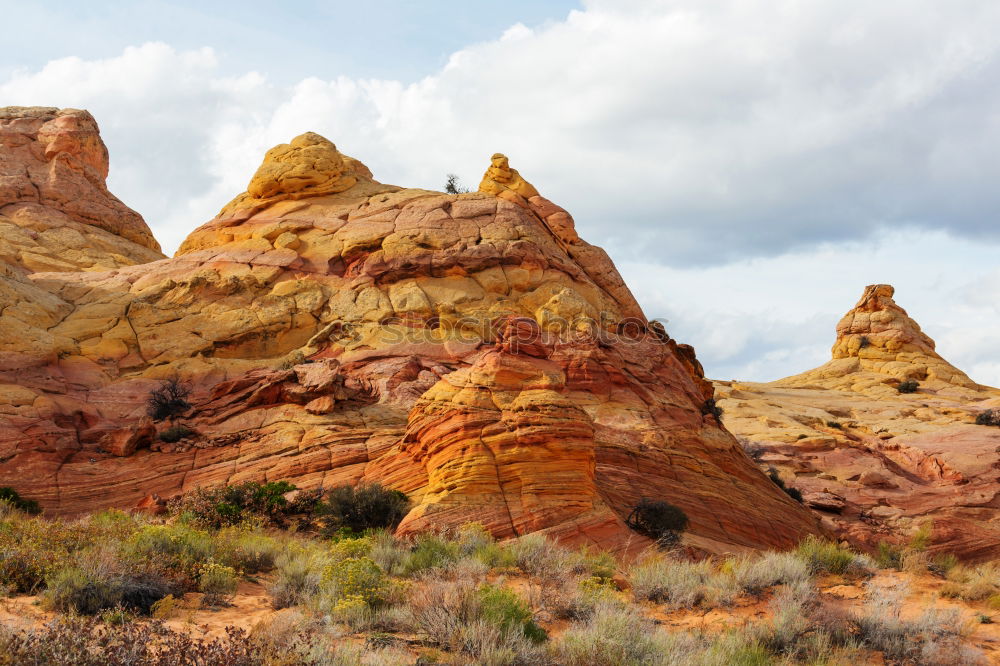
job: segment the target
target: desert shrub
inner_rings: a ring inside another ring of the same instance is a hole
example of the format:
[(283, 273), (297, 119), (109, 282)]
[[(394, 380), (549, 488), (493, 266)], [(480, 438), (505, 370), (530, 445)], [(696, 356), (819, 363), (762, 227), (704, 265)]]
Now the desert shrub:
[(326, 599), (326, 604), (334, 606), (341, 604), (340, 610), (345, 610), (348, 605), (361, 602), (371, 608), (376, 608), (397, 601), (402, 591), (399, 585), (390, 579), (370, 557), (349, 557), (327, 565), (323, 570), (320, 583), (320, 590)]
[(168, 443), (175, 443), (187, 437), (194, 435), (195, 431), (188, 427), (182, 424), (178, 424), (167, 428), (157, 434), (157, 437), (160, 441)]
[(909, 588), (904, 584), (878, 586), (869, 584), (863, 609), (856, 617), (857, 636), (864, 646), (882, 652), (886, 660), (912, 661), (918, 663), (951, 664), (965, 664), (982, 663), (982, 655), (963, 646), (964, 623), (958, 611), (954, 609), (943, 611), (932, 608), (925, 610), (921, 616), (914, 620), (904, 620), (901, 616), (902, 606)]
[(310, 544), (293, 543), (277, 556), (275, 562), (275, 576), (268, 590), (272, 598), (272, 606), (277, 609), (303, 604), (319, 594), (324, 569), (330, 562), (327, 553)]
[(225, 605), (235, 593), (239, 582), (238, 572), (233, 568), (210, 560), (201, 567), (198, 577), (198, 588), (200, 592), (204, 593), (203, 604), (211, 606)]
[(547, 637), (546, 633), (534, 620), (532, 611), (528, 606), (516, 593), (509, 589), (487, 584), (481, 586), (477, 591), (480, 608), (480, 616), (484, 621), (497, 627), (504, 632), (519, 632), (533, 642), (538, 643), (543, 642)]
[(450, 173), (446, 175), (445, 192), (449, 194), (454, 194), (467, 193), (469, 190), (461, 185), (459, 178), (456, 174)]
[[(261, 483), (247, 481), (239, 484), (207, 488), (199, 488), (193, 492), (171, 500), (168, 504), (168, 509), (171, 513), (197, 525), (216, 529), (255, 519), (282, 525), (287, 517), (309, 509), (294, 502), (290, 502), (285, 498), (286, 494), (296, 489), (294, 485), (285, 481)], [(315, 499), (316, 495), (311, 493), (305, 494)]]
[(841, 429), (843, 428), (842, 424), (836, 421), (830, 420), (829, 419), (826, 423), (827, 427), (833, 428), (836, 429)]
[(183, 524), (172, 524), (168, 525), (147, 525), (134, 534), (126, 546), (138, 561), (156, 561), (187, 589), (193, 589), (202, 565), (208, 562), (214, 556), (215, 546), (211, 533)]
[(67, 563), (46, 577), (46, 586), (42, 596), (43, 604), (57, 611), (90, 615), (117, 608), (127, 611), (148, 614), (153, 604), (168, 594), (178, 591), (177, 587), (162, 574), (155, 562), (132, 559), (123, 556), (121, 544), (111, 542), (97, 545), (72, 554)]
[(6, 502), (15, 509), (30, 514), (38, 514), (42, 511), (37, 501), (21, 497), (19, 493), (11, 487), (4, 486), (0, 488), (0, 501)]
[(803, 497), (801, 491), (795, 487), (787, 486), (785, 482), (781, 477), (779, 472), (773, 467), (769, 467), (767, 473), (768, 476), (772, 482), (780, 488), (793, 499), (799, 503), (803, 503)]
[(898, 570), (902, 570), (904, 553), (902, 548), (894, 544), (882, 541), (880, 541), (876, 549), (875, 560), (877, 564), (880, 568), (889, 568)]
[(975, 422), (977, 425), (996, 426), (1000, 426), (1000, 409), (987, 409), (976, 416)]
[(705, 415), (712, 415), (716, 420), (721, 422), (721, 419), (723, 414), (723, 410), (716, 402), (715, 398), (709, 398), (702, 404), (701, 413)]
[(671, 545), (677, 542), (680, 534), (687, 528), (689, 521), (683, 510), (667, 502), (642, 498), (633, 508), (626, 521), (630, 528), (665, 545)]
[(571, 574), (572, 562), (572, 555), (569, 550), (557, 544), (541, 533), (532, 533), (523, 536), (506, 544), (506, 548), (510, 553), (513, 559), (514, 565), (526, 574), (544, 584), (565, 579)]
[(856, 557), (853, 552), (836, 544), (819, 538), (813, 535), (808, 535), (797, 547), (795, 553), (807, 566), (812, 573), (822, 573), (843, 574), (848, 572), (856, 562)]
[(460, 553), (460, 544), (450, 541), (443, 536), (430, 533), (425, 533), (418, 536), (412, 550), (404, 561), (403, 570), (406, 575), (412, 575), (419, 572), (437, 568), (445, 568), (458, 560)]
[(914, 380), (906, 380), (901, 382), (897, 387), (897, 392), (904, 394), (909, 394), (916, 393), (919, 387), (919, 383)]
[(411, 551), (410, 547), (394, 537), (391, 532), (384, 530), (374, 530), (369, 535), (371, 546), (369, 555), (383, 571), (391, 575), (401, 575)]
[(737, 438), (743, 450), (751, 460), (758, 464), (761, 461), (767, 450), (764, 446), (746, 437), (740, 437)]
[(783, 489), (792, 499), (799, 503), (803, 503), (803, 496), (800, 490), (796, 487), (788, 486)]
[(633, 610), (611, 605), (601, 605), (583, 621), (572, 624), (553, 644), (550, 651), (558, 663), (568, 666), (623, 666), (631, 664), (656, 664), (689, 663), (688, 658), (696, 653), (696, 648), (689, 644), (678, 650), (678, 643), (685, 642), (683, 635), (672, 637), (656, 629), (653, 624)]
[(730, 571), (736, 586), (742, 592), (757, 594), (766, 589), (781, 584), (793, 585), (810, 579), (811, 570), (806, 561), (794, 553), (767, 552), (759, 556), (739, 556), (728, 561), (724, 567)]
[(175, 614), (178, 609), (178, 599), (172, 594), (167, 594), (166, 596), (153, 603), (150, 608), (150, 616), (156, 619), (165, 620), (169, 619)]
[(870, 346), (870, 339), (866, 336), (861, 336), (859, 340), (859, 348), (862, 349), (866, 348)]
[(629, 571), (629, 580), (636, 598), (664, 604), (672, 608), (693, 608), (700, 605), (709, 606), (728, 603), (737, 592), (732, 577), (716, 572), (711, 561), (692, 562), (677, 560), (661, 555), (652, 555), (640, 559)]
[(601, 605), (615, 605), (625, 608), (625, 604), (620, 598), (617, 592), (617, 588), (609, 581), (593, 577), (569, 579), (561, 585), (547, 589), (544, 598), (544, 606), (554, 617), (564, 619), (585, 620)]
[(925, 551), (931, 544), (932, 540), (933, 525), (929, 522), (920, 526), (911, 537), (907, 548), (912, 551), (919, 552)]
[(330, 533), (345, 528), (357, 533), (367, 530), (383, 528), (394, 529), (405, 515), (409, 507), (409, 501), (406, 495), (399, 491), (386, 488), (377, 483), (359, 485), (355, 487), (345, 485), (332, 489), (317, 507), (317, 513), (324, 524), (325, 532)]
[(408, 603), (409, 624), (411, 629), (431, 643), (452, 651), (460, 652), (473, 658), (477, 664), (522, 664), (541, 663), (541, 656), (529, 635), (540, 638), (541, 634), (523, 601), (508, 591), (479, 584), (465, 577), (448, 580), (431, 573), (411, 594)]
[(755, 641), (770, 652), (778, 654), (792, 652), (802, 638), (811, 628), (808, 618), (808, 612), (815, 600), (815, 588), (810, 579), (801, 579), (783, 587), (770, 602), (771, 617), (769, 621), (757, 627)]
[(173, 419), (185, 413), (191, 406), (188, 398), (191, 393), (191, 387), (187, 384), (180, 381), (176, 376), (164, 381), (159, 387), (152, 390), (147, 399), (147, 413), (153, 421), (161, 421), (167, 419)]
[(932, 573), (939, 576), (945, 577), (959, 564), (958, 559), (953, 553), (942, 553), (933, 557), (928, 565), (928, 570)]
[(975, 567), (955, 566), (948, 574), (949, 583), (945, 584), (940, 591), (941, 595), (974, 602), (987, 600), (1000, 593), (1000, 567), (995, 563), (987, 563)]
[(278, 555), (282, 550), (282, 544), (277, 538), (252, 530), (230, 527), (221, 530), (213, 535), (213, 558), (220, 563), (231, 567), (245, 574), (250, 574), (272, 570)]
[(100, 544), (112, 544), (127, 540), (139, 527), (139, 522), (121, 512), (108, 512), (96, 515), (89, 520), (70, 523), (27, 516), (13, 517), (0, 523), (0, 584), (18, 592), (34, 592), (42, 587), (46, 578), (61, 569), (72, 564), (76, 553)]

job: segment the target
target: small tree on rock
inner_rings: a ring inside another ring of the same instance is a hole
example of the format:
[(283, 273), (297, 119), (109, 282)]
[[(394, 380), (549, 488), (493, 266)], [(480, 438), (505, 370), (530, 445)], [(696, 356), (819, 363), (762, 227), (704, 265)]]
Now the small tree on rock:
[(191, 405), (187, 399), (191, 392), (191, 387), (179, 381), (178, 377), (172, 377), (151, 392), (147, 400), (147, 413), (153, 421), (161, 421), (167, 419), (172, 421), (178, 416), (190, 409)]
[(680, 540), (680, 535), (687, 527), (689, 523), (688, 518), (682, 509), (665, 501), (642, 498), (633, 508), (626, 520), (626, 524), (632, 529), (654, 540), (662, 547), (669, 547), (674, 545)]
[(459, 178), (456, 174), (448, 173), (446, 179), (445, 192), (449, 194), (456, 194), (467, 193), (469, 190), (461, 185)]

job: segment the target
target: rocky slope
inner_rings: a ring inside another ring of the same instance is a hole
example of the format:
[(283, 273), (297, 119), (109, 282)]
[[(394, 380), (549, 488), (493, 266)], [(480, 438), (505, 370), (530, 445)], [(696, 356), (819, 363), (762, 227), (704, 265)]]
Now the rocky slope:
[[(56, 514), (151, 502), (205, 485), (252, 479), (290, 479), (304, 488), (377, 480), (410, 493), (416, 504), (399, 529), (407, 531), (479, 520), (501, 537), (544, 529), (562, 538), (620, 547), (634, 537), (622, 521), (640, 496), (663, 498), (682, 506), (691, 518), (692, 544), (712, 550), (790, 544), (816, 529), (815, 518), (770, 484), (711, 413), (712, 392), (690, 347), (677, 344), (646, 319), (605, 252), (578, 238), (570, 214), (538, 194), (500, 155), (494, 155), (479, 192), (456, 195), (380, 184), (363, 164), (340, 153), (327, 139), (310, 133), (270, 150), (245, 191), (190, 236), (174, 258), (102, 272), (24, 273), (9, 281), (26, 296), (16, 313), (4, 311), (0, 363), (0, 485), (12, 485)], [(176, 421), (195, 431), (174, 444), (160, 441), (145, 413), (149, 392), (171, 376), (192, 386), (191, 409)], [(103, 226), (123, 234), (115, 217)], [(4, 151), (7, 161), (21, 160), (20, 153)], [(143, 240), (134, 227), (129, 243)]]
[[(1000, 428), (975, 425), (975, 417), (986, 409), (1000, 407), (1000, 390), (979, 385), (936, 353), (934, 343), (893, 299), (894, 291), (890, 285), (867, 286), (857, 305), (840, 320), (830, 362), (814, 370), (766, 384), (743, 382), (715, 382), (726, 425), (731, 431), (764, 447), (762, 465), (776, 467), (788, 483), (802, 489), (807, 503), (818, 510), (831, 530), (862, 545), (904, 539), (921, 525), (933, 524), (933, 549), (972, 559), (994, 558), (1000, 547)], [(901, 393), (898, 388), (905, 380), (919, 383), (915, 393)]]

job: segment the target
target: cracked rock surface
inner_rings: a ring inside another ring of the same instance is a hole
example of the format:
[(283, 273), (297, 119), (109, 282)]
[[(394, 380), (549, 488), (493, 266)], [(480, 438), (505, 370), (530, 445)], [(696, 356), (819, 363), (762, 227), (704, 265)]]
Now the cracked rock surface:
[[(4, 310), (0, 335), (0, 485), (11, 485), (53, 514), (71, 514), (108, 506), (131, 507), (208, 484), (285, 479), (305, 488), (376, 480), (410, 494), (414, 506), (400, 527), (403, 532), (480, 521), (499, 537), (544, 530), (561, 539), (615, 548), (642, 542), (623, 522), (640, 497), (663, 499), (682, 507), (691, 519), (690, 544), (708, 551), (789, 546), (819, 529), (813, 515), (771, 484), (707, 407), (714, 392), (689, 346), (678, 344), (644, 316), (608, 256), (576, 235), (571, 215), (539, 194), (496, 155), (486, 191), (453, 195), (381, 184), (360, 161), (343, 155), (325, 138), (309, 133), (269, 151), (246, 191), (188, 237), (175, 257), (134, 265), (38, 272), (10, 265), (1, 284), (17, 297)], [(191, 385), (191, 409), (176, 419), (193, 431), (175, 443), (159, 440), (166, 423), (151, 424), (145, 414), (149, 392), (171, 376)], [(122, 237), (111, 222), (100, 229)]]

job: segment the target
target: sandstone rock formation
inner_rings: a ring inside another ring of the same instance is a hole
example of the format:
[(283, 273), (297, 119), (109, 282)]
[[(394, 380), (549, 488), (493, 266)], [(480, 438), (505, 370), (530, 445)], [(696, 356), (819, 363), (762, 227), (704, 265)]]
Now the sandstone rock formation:
[[(936, 353), (934, 343), (893, 299), (894, 291), (890, 285), (867, 286), (858, 304), (840, 320), (830, 362), (813, 370), (770, 383), (715, 382), (726, 425), (733, 433), (766, 447), (762, 464), (778, 468), (787, 482), (803, 490), (806, 502), (818, 510), (831, 530), (861, 545), (873, 546), (880, 540), (902, 540), (925, 523), (933, 523), (933, 549), (972, 559), (994, 558), (1000, 547), (1000, 429), (974, 425), (976, 414), (1000, 405), (1000, 390), (979, 385)], [(916, 393), (899, 393), (898, 386), (907, 379), (919, 383)]]
[[(605, 252), (578, 239), (569, 213), (543, 198), (500, 158), (490, 172), (515, 190), (450, 195), (377, 183), (367, 168), (318, 135), (308, 133), (270, 151), (246, 190), (189, 237), (173, 259), (108, 271), (20, 275), (17, 287), (41, 304), (27, 337), (0, 335), (0, 485), (11, 485), (55, 514), (153, 502), (203, 485), (252, 479), (288, 479), (305, 488), (377, 480), (411, 494), (415, 505), (399, 529), (409, 531), (481, 520), (499, 537), (546, 529), (559, 537), (619, 548), (638, 541), (622, 521), (641, 496), (664, 498), (682, 507), (691, 518), (691, 544), (708, 550), (789, 545), (816, 529), (815, 518), (770, 483), (717, 421), (707, 402), (713, 395), (691, 348), (671, 341), (662, 328), (648, 323)], [(191, 410), (178, 419), (195, 433), (173, 444), (156, 438), (144, 410), (149, 392), (170, 376), (192, 385)]]
[(159, 246), (140, 215), (126, 206), (107, 190), (105, 182), (109, 169), (108, 153), (92, 116), (85, 111), (44, 107), (0, 107), (0, 261), (21, 271), (63, 271), (86, 270), (100, 271), (163, 259)]

